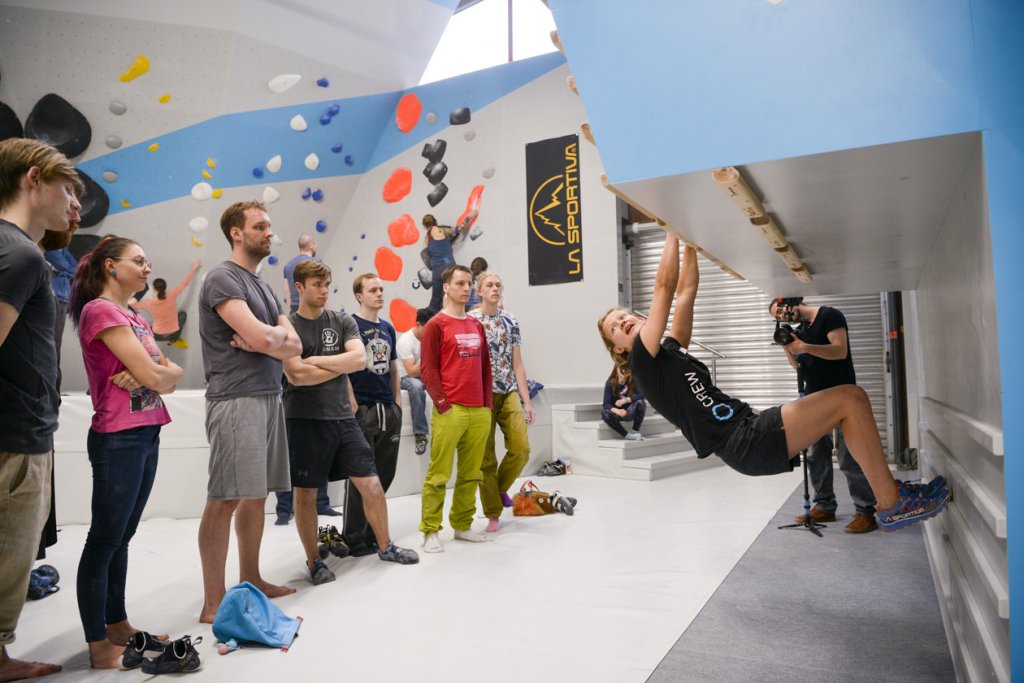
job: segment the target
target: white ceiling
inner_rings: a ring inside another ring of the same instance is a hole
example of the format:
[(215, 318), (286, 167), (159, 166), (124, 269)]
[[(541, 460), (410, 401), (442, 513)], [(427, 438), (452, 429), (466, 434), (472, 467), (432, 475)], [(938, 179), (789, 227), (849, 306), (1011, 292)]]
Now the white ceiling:
[(685, 237), (696, 243), (771, 296), (852, 294), (914, 289), (955, 192), (959, 192), (970, 164), (981, 164), (981, 134), (969, 133), (752, 164), (738, 168), (814, 276), (811, 285), (802, 285), (711, 177), (711, 170), (622, 184), (618, 189)]

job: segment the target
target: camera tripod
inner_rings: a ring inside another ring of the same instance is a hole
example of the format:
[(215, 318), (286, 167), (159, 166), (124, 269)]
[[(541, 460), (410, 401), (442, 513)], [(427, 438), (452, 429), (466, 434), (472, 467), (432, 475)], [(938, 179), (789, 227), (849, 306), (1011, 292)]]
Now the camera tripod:
[[(802, 463), (803, 485), (803, 494), (804, 521), (780, 526), (777, 529), (807, 529), (820, 538), (824, 537), (818, 529), (827, 528), (825, 524), (813, 522), (810, 515), (811, 505), (809, 492), (808, 449), (801, 450), (800, 456)], [(798, 355), (796, 362), (798, 394), (801, 398), (805, 396), (805, 390), (801, 359)]]

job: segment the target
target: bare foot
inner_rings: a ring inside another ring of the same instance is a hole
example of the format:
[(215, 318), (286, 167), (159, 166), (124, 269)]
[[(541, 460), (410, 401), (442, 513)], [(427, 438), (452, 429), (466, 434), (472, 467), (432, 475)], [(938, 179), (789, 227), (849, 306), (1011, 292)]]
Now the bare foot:
[(37, 662), (30, 662), (9, 658), (4, 648), (0, 648), (0, 683), (41, 677), (61, 671), (61, 666), (52, 664)]
[(199, 623), (209, 624), (213, 624), (217, 612), (217, 608), (209, 608), (204, 606), (204, 607), (199, 617)]
[(269, 598), (274, 598), (281, 597), (295, 593), (296, 589), (284, 586), (280, 586), (272, 584), (261, 579), (250, 582), (255, 586)]
[[(134, 627), (127, 620), (116, 624), (109, 624), (107, 627), (107, 638), (109, 642), (116, 645), (125, 646), (136, 632), (143, 630)], [(153, 634), (157, 641), (165, 641), (169, 639), (169, 634)]]
[(88, 642), (90, 666), (96, 669), (113, 669), (119, 667), (124, 648), (123, 644), (117, 645), (107, 640)]

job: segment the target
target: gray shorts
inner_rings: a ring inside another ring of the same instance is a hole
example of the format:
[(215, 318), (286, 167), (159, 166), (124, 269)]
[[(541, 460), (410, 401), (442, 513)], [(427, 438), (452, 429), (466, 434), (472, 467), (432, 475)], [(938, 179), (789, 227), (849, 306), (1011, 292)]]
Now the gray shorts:
[(206, 401), (206, 429), (210, 448), (208, 494), (209, 500), (231, 500), (265, 498), (269, 492), (291, 490), (289, 458), (284, 414), (280, 394), (241, 397)]
[(752, 412), (740, 421), (724, 445), (714, 452), (732, 469), (749, 476), (773, 475), (792, 471), (795, 462), (790, 459), (780, 408), (776, 406), (764, 410), (759, 414)]

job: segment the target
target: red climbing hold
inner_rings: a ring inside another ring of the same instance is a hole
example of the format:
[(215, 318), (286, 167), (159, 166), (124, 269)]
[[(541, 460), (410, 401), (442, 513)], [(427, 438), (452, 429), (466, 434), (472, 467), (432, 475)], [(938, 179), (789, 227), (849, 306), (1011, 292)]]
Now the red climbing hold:
[(389, 311), (390, 319), (397, 332), (403, 332), (407, 331), (415, 326), (417, 309), (402, 299), (393, 299), (390, 305)]
[(379, 247), (376, 252), (375, 257), (375, 268), (381, 279), (387, 281), (397, 281), (401, 274), (403, 265), (402, 260), (397, 254), (387, 247)]
[(409, 245), (416, 244), (420, 238), (420, 233), (413, 218), (407, 214), (403, 215), (391, 222), (388, 227), (388, 234), (392, 245), (397, 248)]
[(407, 168), (397, 168), (391, 175), (384, 185), (382, 194), (385, 201), (391, 203), (397, 202), (404, 198), (411, 190), (412, 177), (411, 170)]
[(471, 213), (479, 211), (481, 200), (481, 196), (484, 189), (484, 185), (477, 185), (471, 190), (466, 209), (459, 217), (456, 224), (463, 227), (463, 229), (467, 229), (475, 223), (477, 217), (475, 214), (464, 227), (463, 222), (468, 218)]
[(416, 125), (422, 112), (422, 105), (418, 97), (413, 93), (408, 93), (401, 98), (398, 104), (396, 112), (396, 124), (401, 132), (407, 133), (413, 129)]

